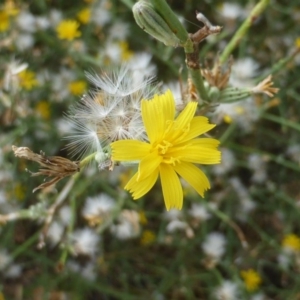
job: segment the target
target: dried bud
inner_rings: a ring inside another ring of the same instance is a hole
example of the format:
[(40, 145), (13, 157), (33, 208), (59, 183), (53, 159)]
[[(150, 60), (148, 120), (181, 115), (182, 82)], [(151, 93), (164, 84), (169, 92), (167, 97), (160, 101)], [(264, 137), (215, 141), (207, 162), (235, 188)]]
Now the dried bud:
[(233, 63), (233, 60), (231, 56), (227, 64), (228, 65), (222, 66), (220, 62), (219, 57), (217, 57), (214, 67), (210, 70), (206, 62), (206, 68), (201, 70), (202, 75), (206, 80), (209, 84), (209, 85), (213, 87), (217, 87), (220, 91), (221, 90), (227, 87), (231, 73), (231, 67)]
[(31, 174), (31, 176), (35, 176), (44, 175), (50, 177), (54, 177), (53, 179), (42, 184), (35, 188), (33, 191), (34, 192), (39, 189), (45, 188), (55, 184), (59, 181), (65, 177), (70, 176), (80, 171), (79, 161), (71, 161), (65, 158), (58, 156), (45, 156), (45, 153), (41, 151), (40, 154), (36, 154), (26, 147), (20, 147), (12, 146), (12, 150), (13, 150), (16, 157), (19, 157), (39, 163), (42, 167), (38, 172), (34, 173), (29, 171)]
[(261, 94), (262, 93), (268, 95), (266, 96), (273, 97), (279, 90), (279, 88), (277, 88), (273, 87), (273, 85), (272, 76), (270, 75), (262, 81), (256, 86), (252, 89), (253, 93), (257, 94)]
[(168, 46), (172, 46), (176, 47), (180, 44), (180, 40), (178, 38), (173, 32), (165, 21), (151, 5), (151, 4), (143, 0), (136, 3), (133, 7), (133, 14), (137, 24), (145, 31), (152, 36), (163, 43)]

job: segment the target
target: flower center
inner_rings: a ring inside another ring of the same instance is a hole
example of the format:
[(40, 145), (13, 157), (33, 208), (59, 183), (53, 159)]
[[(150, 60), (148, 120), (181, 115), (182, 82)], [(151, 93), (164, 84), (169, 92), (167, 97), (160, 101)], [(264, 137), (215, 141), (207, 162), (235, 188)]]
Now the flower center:
[(180, 159), (176, 157), (174, 157), (169, 154), (168, 155), (168, 150), (172, 149), (172, 148), (174, 145), (168, 141), (167, 140), (163, 140), (156, 146), (157, 152), (158, 150), (158, 155), (162, 157), (163, 159), (163, 163), (175, 165), (175, 163), (180, 161)]

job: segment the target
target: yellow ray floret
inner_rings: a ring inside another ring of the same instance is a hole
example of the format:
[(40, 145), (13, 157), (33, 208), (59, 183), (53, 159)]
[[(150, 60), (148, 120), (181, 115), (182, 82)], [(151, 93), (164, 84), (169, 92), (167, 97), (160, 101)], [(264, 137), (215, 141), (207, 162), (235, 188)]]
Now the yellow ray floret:
[(193, 164), (216, 164), (220, 162), (221, 154), (217, 148), (219, 144), (218, 140), (210, 138), (199, 138), (200, 135), (212, 129), (216, 125), (208, 123), (208, 119), (205, 117), (194, 116), (197, 108), (197, 102), (192, 102), (188, 103), (184, 110), (176, 117), (175, 102), (172, 93), (168, 90), (165, 94), (159, 95), (155, 95), (153, 99), (149, 100), (142, 100), (141, 107), (143, 121), (149, 142), (145, 142), (136, 140), (122, 140), (111, 143), (112, 153), (112, 159), (115, 161), (138, 161), (139, 165), (137, 173), (132, 177), (125, 187), (132, 195), (134, 199), (138, 199), (147, 193), (153, 186), (160, 176), (164, 200), (167, 210), (174, 208), (181, 209), (183, 202), (183, 193), (181, 184), (178, 175), (185, 180), (203, 197), (206, 190), (210, 188), (209, 182), (205, 174), (197, 167)]

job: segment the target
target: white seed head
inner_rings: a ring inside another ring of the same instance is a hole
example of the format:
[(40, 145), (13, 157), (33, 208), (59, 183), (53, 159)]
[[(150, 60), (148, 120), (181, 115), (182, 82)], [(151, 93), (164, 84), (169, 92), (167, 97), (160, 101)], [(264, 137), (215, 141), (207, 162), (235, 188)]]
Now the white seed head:
[(142, 99), (150, 99), (154, 92), (154, 88), (150, 85), (154, 78), (145, 78), (142, 74), (139, 78), (136, 74), (137, 70), (131, 70), (128, 65), (123, 65), (118, 72), (104, 73), (100, 75), (87, 74), (87, 78), (93, 83), (96, 88), (87, 95), (84, 95), (79, 103), (71, 108), (67, 116), (74, 128), (74, 133), (65, 138), (71, 141), (67, 146), (71, 151), (72, 156), (82, 157), (93, 152), (103, 153), (103, 149), (113, 141), (127, 139), (135, 139), (144, 140), (146, 137), (141, 115), (140, 103)]

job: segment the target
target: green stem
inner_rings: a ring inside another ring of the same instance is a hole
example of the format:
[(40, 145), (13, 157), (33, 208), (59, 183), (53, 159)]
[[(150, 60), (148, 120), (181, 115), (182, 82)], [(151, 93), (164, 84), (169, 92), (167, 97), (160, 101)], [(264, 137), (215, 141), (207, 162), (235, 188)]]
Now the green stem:
[(199, 103), (200, 105), (203, 104), (203, 100), (209, 100), (207, 92), (205, 88), (203, 79), (201, 73), (200, 69), (196, 69), (188, 68), (190, 73), (191, 78), (195, 87), (197, 91), (198, 95), (200, 95)]
[(228, 58), (232, 52), (236, 47), (239, 43), (240, 41), (247, 32), (250, 27), (260, 14), (264, 11), (268, 4), (269, 4), (270, 0), (261, 0), (253, 9), (248, 17), (241, 26), (230, 41), (224, 50), (220, 57), (220, 63), (223, 64)]
[(204, 200), (204, 204), (207, 209), (213, 214), (219, 218), (225, 223), (231, 227), (236, 233), (244, 249), (248, 248), (248, 244), (244, 234), (240, 228), (235, 222), (231, 220), (231, 218), (220, 210), (216, 208), (211, 208)]
[[(80, 162), (80, 169), (84, 168), (88, 163), (94, 159), (97, 153), (98, 152), (95, 152), (91, 154), (86, 157), (81, 161)], [(75, 176), (79, 174), (78, 172)]]
[(295, 58), (295, 56), (299, 54), (300, 50), (300, 48), (296, 48), (290, 55), (286, 57), (281, 59), (276, 63), (275, 63), (269, 71), (270, 72), (265, 73), (257, 78), (256, 78), (255, 82), (258, 83), (269, 75), (272, 74), (274, 75), (275, 74), (281, 70), (291, 61)]

